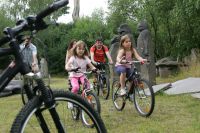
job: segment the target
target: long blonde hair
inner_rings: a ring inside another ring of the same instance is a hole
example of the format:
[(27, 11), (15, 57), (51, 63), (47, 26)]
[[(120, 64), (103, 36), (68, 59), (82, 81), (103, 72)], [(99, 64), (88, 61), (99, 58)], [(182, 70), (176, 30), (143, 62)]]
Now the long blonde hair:
[(86, 49), (86, 45), (84, 41), (80, 40), (77, 42), (76, 41), (76, 46), (73, 50), (73, 55), (76, 56), (78, 55), (76, 51), (77, 51), (77, 48), (81, 45), (83, 45), (85, 50), (82, 58), (85, 58), (85, 56), (88, 56), (88, 53)]
[[(124, 49), (125, 51), (123, 44), (124, 43), (126, 39), (131, 39), (129, 35), (127, 34), (123, 36), (122, 36), (120, 40), (120, 43), (119, 50), (122, 49)], [(133, 47), (132, 43), (134, 42), (131, 41), (131, 51), (133, 55), (134, 54)]]

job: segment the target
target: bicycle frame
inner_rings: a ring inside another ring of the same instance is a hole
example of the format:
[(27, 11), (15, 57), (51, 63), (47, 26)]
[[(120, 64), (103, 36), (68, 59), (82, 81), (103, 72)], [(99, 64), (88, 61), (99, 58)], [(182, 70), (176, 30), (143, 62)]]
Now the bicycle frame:
[[(127, 89), (129, 89), (128, 92), (128, 96), (129, 94), (133, 93), (134, 85), (137, 84), (138, 80), (140, 80), (140, 78), (141, 78), (139, 73), (136, 67), (134, 66), (133, 65), (133, 70), (130, 75), (125, 81), (125, 86), (127, 86), (127, 83), (130, 82), (131, 86), (130, 84), (130, 88)], [(129, 96), (126, 97), (128, 98)]]
[(105, 77), (105, 73), (106, 73), (104, 69), (104, 65), (109, 65), (106, 63), (100, 63), (100, 69), (97, 69), (101, 72), (97, 73), (97, 81), (99, 82), (101, 78), (103, 81), (103, 77)]
[(28, 73), (32, 71), (29, 68), (28, 70), (28, 65), (22, 62), (22, 53), (21, 55), (19, 45), (16, 45), (12, 46), (12, 44), (10, 44), (11, 48), (0, 48), (0, 58), (1, 56), (10, 55), (14, 55), (15, 59), (15, 60), (10, 62), (10, 63), (7, 67), (3, 72), (1, 76), (0, 77), (0, 91), (1, 93), (8, 84), (15, 76), (16, 74), (20, 72), (22, 75), (23, 73), (23, 75)]

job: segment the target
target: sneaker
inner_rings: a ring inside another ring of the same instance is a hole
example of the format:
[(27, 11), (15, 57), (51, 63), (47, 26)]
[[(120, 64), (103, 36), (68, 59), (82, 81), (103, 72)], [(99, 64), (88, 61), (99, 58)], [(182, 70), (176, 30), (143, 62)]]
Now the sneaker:
[(124, 89), (120, 89), (119, 94), (120, 95), (122, 96), (126, 94), (126, 90)]
[(68, 109), (73, 109), (73, 104), (69, 102), (68, 103)]

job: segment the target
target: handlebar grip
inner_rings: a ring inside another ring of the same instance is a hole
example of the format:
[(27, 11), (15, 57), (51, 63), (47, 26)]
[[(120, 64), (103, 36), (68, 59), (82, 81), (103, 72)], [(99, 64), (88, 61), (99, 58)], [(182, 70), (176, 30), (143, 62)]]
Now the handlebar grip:
[(56, 10), (68, 4), (70, 2), (67, 0), (61, 0), (57, 1), (52, 4), (42, 11), (36, 15), (36, 19), (40, 20), (41, 19), (42, 19), (50, 14)]
[(5, 43), (9, 42), (9, 38), (8, 37), (4, 37), (0, 39), (0, 46), (4, 45)]

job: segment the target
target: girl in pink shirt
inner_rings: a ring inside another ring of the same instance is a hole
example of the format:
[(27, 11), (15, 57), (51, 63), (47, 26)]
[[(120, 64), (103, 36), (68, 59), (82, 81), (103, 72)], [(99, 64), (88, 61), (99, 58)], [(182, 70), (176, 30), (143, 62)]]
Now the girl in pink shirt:
[[(72, 92), (77, 94), (80, 87), (78, 81), (80, 80), (82, 85), (83, 83), (84, 85), (84, 79), (86, 78), (84, 74), (82, 73), (81, 72), (85, 72), (87, 67), (88, 66), (89, 66), (91, 70), (95, 70), (96, 68), (92, 65), (90, 60), (87, 55), (88, 55), (87, 51), (86, 50), (86, 46), (84, 42), (82, 41), (78, 41), (76, 44), (76, 45), (73, 51), (73, 56), (71, 56), (67, 63), (66, 62), (65, 69), (68, 71), (72, 70), (70, 69), (81, 68), (77, 71), (80, 71), (80, 74), (79, 72), (71, 72), (69, 73), (69, 77), (71, 82), (72, 88)], [(88, 79), (87, 82), (88, 86), (90, 85)]]
[(133, 48), (130, 37), (127, 35), (125, 35), (121, 37), (120, 43), (120, 47), (118, 52), (116, 61), (115, 70), (120, 76), (120, 80), (121, 88), (120, 93), (121, 95), (125, 95), (126, 94), (125, 87), (125, 78), (129, 76), (130, 75), (132, 71), (131, 68), (131, 64), (127, 64), (128, 61), (132, 61), (134, 56), (137, 60), (138, 60), (142, 62), (146, 61), (146, 59), (144, 59), (141, 57), (139, 55), (135, 49), (136, 48)]

